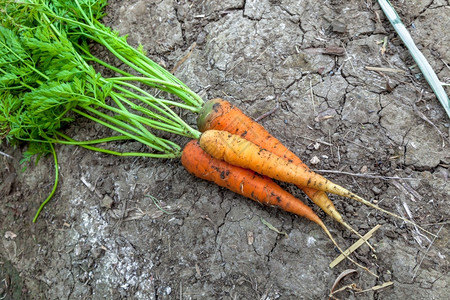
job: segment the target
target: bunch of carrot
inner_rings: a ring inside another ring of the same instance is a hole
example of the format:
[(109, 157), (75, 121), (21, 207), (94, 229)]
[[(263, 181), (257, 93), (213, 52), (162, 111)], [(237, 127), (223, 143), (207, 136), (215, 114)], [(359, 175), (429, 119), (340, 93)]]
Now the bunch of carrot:
[[(340, 223), (361, 237), (359, 233), (348, 225), (343, 219), (325, 192), (331, 193), (360, 200), (358, 196), (313, 172), (293, 153), (259, 124), (246, 115), (239, 109), (223, 99), (214, 99), (205, 103), (197, 118), (197, 125), (202, 134), (198, 140), (193, 140), (186, 145), (182, 154), (181, 161), (186, 170), (200, 178), (211, 181), (219, 185), (262, 204), (277, 207), (313, 221), (320, 226), (335, 245), (340, 249), (323, 222), (311, 208), (276, 184), (271, 178), (295, 184), (300, 188), (322, 209)], [(367, 270), (367, 268), (361, 266), (349, 258), (354, 263)], [(373, 249), (367, 241), (365, 242)]]
[[(326, 193), (330, 193), (352, 199), (410, 223), (411, 221), (385, 210), (312, 171), (293, 153), (259, 124), (244, 114), (241, 110), (222, 99), (214, 99), (207, 102), (201, 110), (197, 119), (197, 124), (202, 134), (199, 139), (199, 147), (215, 159), (224, 161), (231, 165), (251, 170), (265, 176), (282, 181), (295, 184), (300, 188), (325, 212), (354, 233), (359, 234), (346, 224)], [(203, 178), (202, 172), (211, 173), (219, 171), (202, 165), (203, 170), (196, 165), (192, 166), (182, 163), (194, 175)], [(242, 194), (250, 198), (254, 198), (251, 192)], [(187, 156), (183, 152), (183, 157)]]
[[(345, 196), (353, 194), (337, 185), (331, 183), (321, 176), (309, 170), (305, 164), (259, 124), (244, 114), (241, 110), (222, 99), (213, 99), (204, 105), (197, 119), (197, 125), (202, 133), (198, 143), (191, 143), (186, 146), (183, 152), (182, 163), (189, 171), (200, 178), (204, 178), (204, 174), (208, 174), (208, 179), (224, 187), (221, 181), (226, 177), (234, 177), (251, 170), (265, 176), (266, 181), (271, 183), (266, 186), (280, 188), (268, 177), (283, 181), (293, 183), (299, 187), (320, 207), (328, 214), (353, 232), (358, 233), (345, 222), (325, 192), (333, 192)], [(280, 196), (272, 190), (261, 193), (261, 188), (257, 191), (242, 188), (254, 179), (247, 176), (236, 182), (238, 186), (226, 185), (226, 187), (247, 197), (263, 203), (278, 206), (286, 210), (314, 221), (318, 218), (312, 211), (299, 200), (285, 195)], [(199, 159), (195, 164), (195, 159), (187, 160), (185, 152), (188, 151), (192, 157), (194, 146), (198, 156), (202, 156), (204, 151), (211, 156), (210, 166), (201, 164)], [(232, 173), (228, 169), (223, 173), (220, 168), (211, 166), (216, 160), (225, 161), (227, 165), (240, 167)], [(292, 203), (302, 203), (305, 208), (303, 212), (289, 210)], [(275, 198), (277, 202), (269, 201), (270, 198)], [(211, 175), (216, 174), (216, 179)]]
[[(211, 181), (232, 191), (263, 204), (278, 207), (286, 211), (308, 219), (319, 225), (340, 251), (339, 247), (322, 221), (309, 207), (276, 184), (272, 179), (294, 184), (305, 192), (316, 205), (338, 222), (364, 240), (358, 232), (345, 222), (326, 193), (331, 193), (358, 201), (364, 204), (415, 225), (414, 223), (367, 201), (355, 194), (312, 171), (293, 153), (259, 124), (246, 115), (239, 109), (223, 99), (214, 99), (205, 103), (197, 118), (197, 125), (202, 134), (198, 140), (193, 140), (186, 145), (183, 151), (181, 161), (184, 167), (191, 173), (200, 178)], [(351, 261), (376, 276), (366, 268), (347, 257)], [(373, 247), (365, 240), (366, 244), (374, 251)]]

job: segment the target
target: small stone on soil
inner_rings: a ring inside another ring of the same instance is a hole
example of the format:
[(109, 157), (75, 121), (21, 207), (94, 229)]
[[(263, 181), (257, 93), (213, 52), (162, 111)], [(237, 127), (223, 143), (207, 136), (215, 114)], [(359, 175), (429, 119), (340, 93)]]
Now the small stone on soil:
[(392, 279), (392, 275), (390, 274), (383, 274), (383, 279), (385, 282), (393, 280)]
[(92, 249), (92, 255), (94, 259), (100, 258), (105, 252), (105, 250), (103, 248), (99, 247)]
[(331, 25), (332, 26), (332, 30), (335, 32), (341, 33), (345, 33), (346, 29), (346, 25), (340, 21), (336, 20), (334, 20)]
[(320, 159), (316, 156), (313, 156), (310, 161), (310, 162), (312, 165), (316, 165), (316, 164), (320, 163)]
[(114, 201), (109, 195), (105, 195), (102, 201), (101, 206), (101, 207), (109, 209), (111, 209), (113, 205)]
[(382, 192), (381, 189), (376, 186), (375, 185), (372, 189), (372, 191), (376, 194), (380, 194)]

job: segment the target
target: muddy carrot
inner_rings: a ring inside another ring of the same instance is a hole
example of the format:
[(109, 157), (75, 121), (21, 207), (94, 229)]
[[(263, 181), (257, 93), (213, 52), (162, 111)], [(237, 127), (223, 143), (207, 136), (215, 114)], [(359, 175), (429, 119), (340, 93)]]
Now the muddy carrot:
[(212, 156), (218, 159), (223, 160), (231, 164), (252, 170), (263, 175), (282, 181), (319, 190), (355, 200), (373, 208), (377, 209), (391, 216), (401, 219), (406, 222), (415, 226), (430, 234), (432, 234), (413, 222), (407, 219), (385, 210), (374, 204), (373, 204), (348, 190), (332, 182), (307, 168), (295, 165), (290, 161), (274, 154), (237, 135), (232, 134), (228, 132), (219, 130), (208, 130), (203, 132), (199, 140), (199, 144), (203, 150)]
[[(287, 148), (277, 139), (273, 136), (260, 124), (256, 122), (246, 115), (238, 108), (227, 101), (217, 98), (209, 101), (205, 103), (200, 112), (197, 119), (197, 124), (200, 131), (203, 132), (210, 129), (223, 130), (238, 135), (247, 140), (279, 156), (289, 160), (296, 165), (308, 168), (296, 155)], [(343, 218), (325, 192), (313, 188), (297, 186), (303, 190), (308, 197), (326, 213), (349, 230), (354, 233), (359, 237), (362, 238), (360, 234), (345, 222)], [(367, 243), (372, 250), (374, 250), (371, 244)]]
[[(202, 150), (197, 140), (191, 140), (184, 148), (182, 154), (181, 161), (186, 170), (197, 177), (206, 180), (211, 181), (236, 193), (265, 205), (277, 207), (289, 212), (308, 219), (319, 225), (338, 249), (343, 252), (336, 242), (327, 228), (320, 218), (316, 215), (312, 209), (283, 189), (268, 177), (263, 176), (248, 169), (245, 169), (214, 158)], [(357, 265), (375, 276), (373, 273), (347, 256), (348, 259)]]

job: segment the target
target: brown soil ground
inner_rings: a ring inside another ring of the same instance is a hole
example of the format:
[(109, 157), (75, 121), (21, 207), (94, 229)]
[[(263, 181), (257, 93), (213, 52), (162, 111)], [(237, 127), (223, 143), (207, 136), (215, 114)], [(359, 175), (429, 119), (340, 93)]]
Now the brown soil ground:
[[(339, 283), (338, 288), (352, 284), (365, 291), (345, 290), (334, 295), (340, 299), (446, 299), (450, 295), (449, 200), (449, 119), (375, 1), (222, 0), (212, 1), (133, 0), (110, 2), (104, 22), (128, 36), (133, 45), (142, 44), (152, 59), (170, 69), (193, 51), (174, 73), (205, 99), (224, 97), (255, 119), (278, 106), (276, 111), (259, 122), (314, 169), (335, 171), (321, 174), (391, 211), (406, 215), (406, 206), (415, 222), (440, 235), (435, 239), (423, 235), (414, 228), (365, 206), (339, 197), (331, 197), (348, 222), (363, 234), (378, 224), (383, 225), (370, 241), (378, 251), (374, 256), (364, 244), (353, 257), (379, 275), (378, 279), (359, 269)], [(0, 156), (0, 298), (12, 299), (326, 299), (335, 280), (344, 271), (356, 267), (346, 260), (331, 270), (329, 264), (339, 253), (317, 225), (282, 211), (262, 206), (215, 185), (195, 178), (184, 170), (178, 159), (119, 158), (68, 146), (57, 146), (61, 176), (58, 190), (34, 225), (32, 217), (53, 186), (53, 158), (47, 157), (23, 170), (19, 162), (25, 147), (14, 149), (3, 143), (0, 150), (13, 157)], [(443, 82), (450, 81), (450, 2), (443, 0), (392, 1), (412, 36)], [(290, 185), (283, 186), (313, 207), (344, 248), (358, 239), (313, 206), (301, 191)], [(101, 136), (103, 128), (79, 118), (67, 131), (80, 140)], [(127, 142), (114, 146), (121, 151), (146, 151), (141, 144)], [(166, 214), (155, 205), (152, 197), (157, 198), (170, 214)], [(392, 286), (376, 291), (370, 288), (391, 281)], [(370, 71), (367, 67), (393, 68), (398, 71)], [(182, 117), (195, 125), (195, 115), (186, 113)], [(264, 224), (263, 219), (285, 234), (279, 234)], [(176, 138), (176, 143), (185, 144), (188, 139)]]

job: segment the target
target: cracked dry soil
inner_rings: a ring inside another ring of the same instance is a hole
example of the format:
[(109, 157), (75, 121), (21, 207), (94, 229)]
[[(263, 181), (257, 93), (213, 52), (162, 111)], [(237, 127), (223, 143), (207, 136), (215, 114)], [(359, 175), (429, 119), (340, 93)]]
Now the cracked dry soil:
[[(349, 223), (363, 234), (379, 223), (382, 227), (371, 240), (377, 251), (375, 258), (363, 244), (354, 257), (379, 275), (377, 279), (360, 270), (342, 281), (338, 287), (354, 283), (363, 290), (392, 280), (393, 286), (380, 290), (361, 293), (346, 290), (335, 295), (340, 299), (446, 299), (450, 293), (449, 262), (449, 120), (375, 1), (298, 1), (292, 0), (152, 1), (111, 1), (104, 22), (128, 36), (133, 46), (141, 43), (155, 61), (171, 69), (193, 48), (192, 53), (174, 73), (205, 99), (224, 97), (255, 118), (279, 105), (277, 110), (260, 122), (314, 169), (364, 174), (359, 178), (343, 173), (322, 173), (327, 177), (391, 211), (404, 214), (406, 204), (414, 220), (439, 236), (432, 244), (411, 227), (371, 209), (338, 197), (332, 198)], [(3, 143), (0, 149), (14, 158), (1, 157), (0, 193), (1, 197), (0, 296), (7, 299), (325, 299), (340, 272), (355, 266), (345, 261), (332, 270), (327, 266), (338, 254), (323, 232), (315, 224), (282, 211), (262, 206), (188, 174), (177, 160), (112, 157), (69, 146), (57, 146), (62, 178), (53, 200), (47, 205), (36, 224), (31, 222), (36, 209), (52, 188), (53, 162), (49, 156), (24, 171), (18, 163), (25, 148), (12, 149)], [(442, 0), (392, 1), (405, 24), (442, 81), (450, 80), (450, 2)], [(100, 136), (103, 129), (80, 118), (67, 130), (79, 140)], [(353, 244), (356, 238), (314, 207), (343, 247)], [(116, 146), (121, 151), (145, 150), (140, 144), (127, 142)], [(172, 214), (168, 215), (159, 210), (149, 195), (157, 198)], [(395, 72), (372, 72), (367, 67), (393, 68)], [(291, 192), (311, 204), (298, 189), (284, 185)], [(262, 223), (262, 218), (286, 234), (278, 234)], [(195, 116), (186, 113), (185, 119), (194, 124)], [(385, 52), (381, 51), (385, 37), (387, 41)], [(9, 230), (18, 236), (6, 237)], [(182, 145), (188, 140), (175, 138)], [(425, 116), (435, 127), (421, 117)]]

